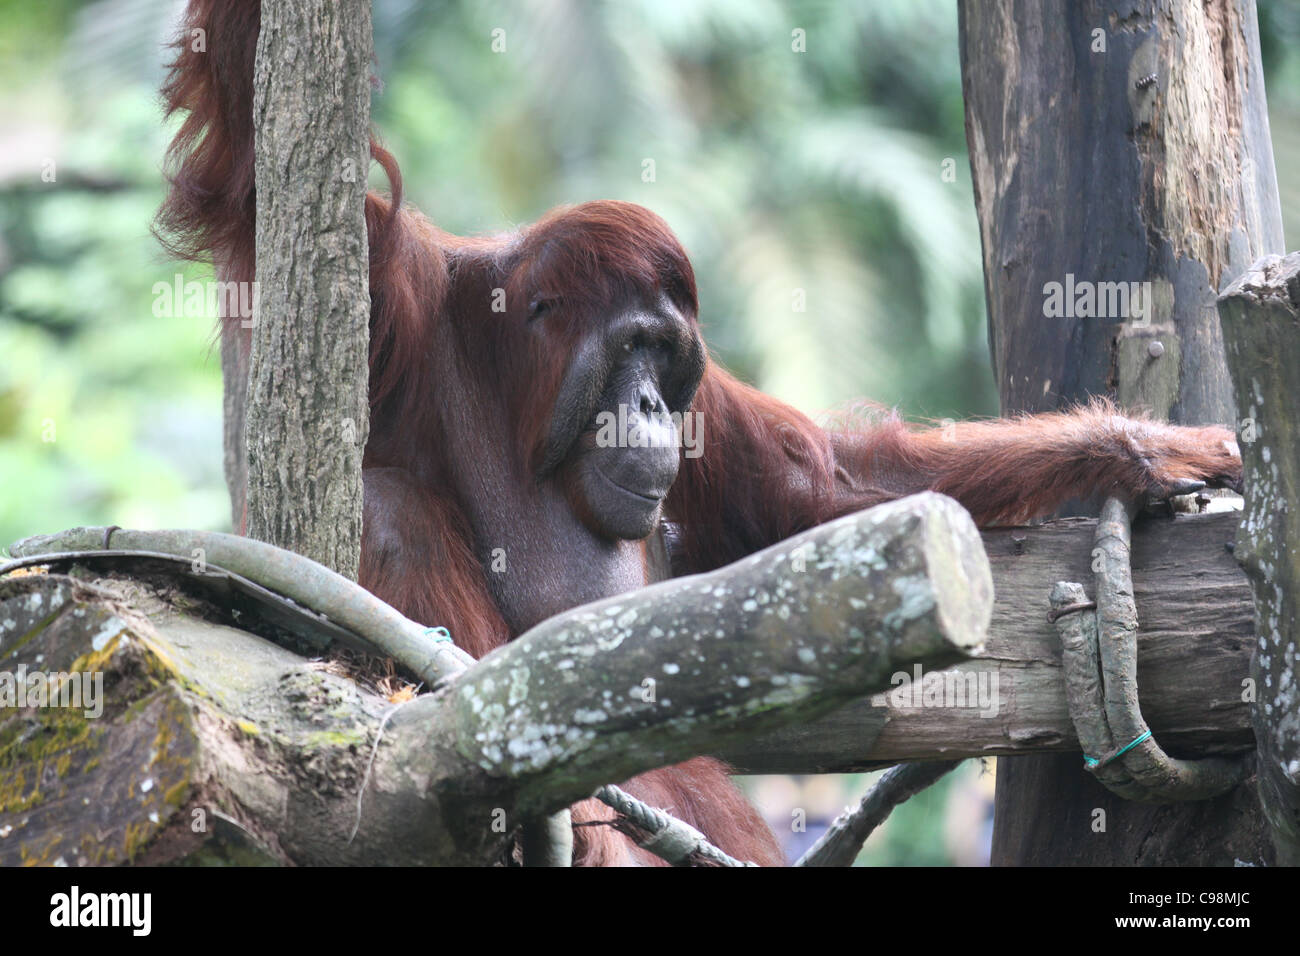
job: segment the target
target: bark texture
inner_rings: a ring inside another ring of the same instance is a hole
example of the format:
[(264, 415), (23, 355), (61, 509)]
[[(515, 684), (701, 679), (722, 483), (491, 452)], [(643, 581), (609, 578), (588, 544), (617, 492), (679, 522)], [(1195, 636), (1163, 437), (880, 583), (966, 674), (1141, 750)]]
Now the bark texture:
[[(1038, 3), (983, 0), (959, 4), (967, 136), (983, 249), (993, 362), (1004, 412), (1051, 410), (1089, 393), (1112, 392), (1127, 406), (1145, 402), (1157, 414), (1189, 425), (1233, 422), (1232, 391), (1214, 307), (1216, 292), (1264, 254), (1283, 251), (1281, 216), (1260, 64), (1255, 5), (1249, 0), (1203, 3), (1198, 0), (1048, 0)], [(1151, 282), (1149, 314), (1044, 317), (1044, 284), (1065, 281), (1068, 273), (1081, 283)], [(1140, 375), (1122, 384), (1116, 375), (1122, 362), (1136, 362)], [(1146, 346), (1160, 340), (1165, 353), (1153, 361)]]
[(249, 375), (249, 356), (240, 343), (241, 332), (230, 323), (223, 323), (220, 334), (223, 381), (223, 471), (231, 503), (231, 528), (238, 533), (244, 528), (247, 499), (248, 469), (245, 429)]
[(1253, 586), (1257, 619), (1258, 647), (1251, 670), (1258, 696), (1253, 711), (1259, 766), (1259, 793), (1279, 863), (1300, 866), (1300, 521), (1295, 511), (1300, 498), (1300, 333), (1300, 252), (1284, 257), (1268, 256), (1223, 292), (1219, 308), (1238, 404), (1249, 423), (1241, 441), (1246, 482), (1246, 507), (1235, 552)]
[(369, 153), (369, 64), (372, 51), (370, 5), (366, 0), (265, 0), (255, 68), (258, 311), (253, 328), (245, 431), (248, 459), (248, 535), (303, 554), (355, 580), (359, 563), (362, 513), (361, 459), (368, 432), (368, 253), (364, 209)]

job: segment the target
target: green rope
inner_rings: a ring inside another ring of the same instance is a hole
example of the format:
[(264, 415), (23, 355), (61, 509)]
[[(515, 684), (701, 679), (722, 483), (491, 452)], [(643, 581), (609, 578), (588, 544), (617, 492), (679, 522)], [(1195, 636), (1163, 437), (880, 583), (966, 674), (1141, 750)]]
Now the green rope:
[(1086, 767), (1091, 768), (1101, 765), (1108, 764), (1117, 759), (1152, 736), (1152, 732), (1148, 729), (1127, 745), (1110, 756), (1101, 760), (1085, 755), (1084, 759)]

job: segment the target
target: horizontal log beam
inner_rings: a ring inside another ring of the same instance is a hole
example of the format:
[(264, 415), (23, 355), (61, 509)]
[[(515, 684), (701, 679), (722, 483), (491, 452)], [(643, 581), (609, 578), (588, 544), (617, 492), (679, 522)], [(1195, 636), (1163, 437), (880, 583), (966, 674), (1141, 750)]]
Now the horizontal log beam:
[[(941, 706), (900, 706), (885, 695), (859, 700), (819, 720), (755, 738), (722, 754), (740, 773), (856, 772), (902, 761), (1079, 750), (1066, 703), (1059, 640), (1046, 616), (1050, 586), (1057, 580), (1079, 581), (1094, 595), (1091, 565), (1095, 520), (1065, 519), (1036, 527), (988, 530), (982, 533), (993, 574), (995, 595), (989, 638), (981, 658), (951, 669), (964, 676), (962, 685), (986, 692), (985, 705), (940, 700)], [(1238, 516), (1236, 512), (1141, 519), (1134, 527), (1132, 555), (1134, 586), (1140, 626), (1138, 672), (1142, 712), (1161, 746), (1176, 757), (1245, 752), (1254, 747), (1248, 704), (1242, 701), (1242, 681), (1248, 677), (1253, 637), (1253, 603), (1249, 583), (1226, 546), (1235, 539)]]

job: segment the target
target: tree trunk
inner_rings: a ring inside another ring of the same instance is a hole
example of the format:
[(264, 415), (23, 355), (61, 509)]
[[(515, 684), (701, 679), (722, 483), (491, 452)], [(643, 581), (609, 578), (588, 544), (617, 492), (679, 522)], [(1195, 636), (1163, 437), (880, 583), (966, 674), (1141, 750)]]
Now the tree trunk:
[(231, 503), (232, 529), (239, 534), (245, 531), (248, 474), (247, 449), (244, 434), (249, 376), (248, 355), (240, 344), (240, 331), (231, 322), (222, 322), (220, 332), (223, 381), (223, 471)]
[[(1235, 422), (1232, 392), (1213, 304), (1215, 293), (1264, 253), (1282, 250), (1281, 218), (1269, 136), (1254, 3), (1246, 0), (1207, 4), (1194, 0), (1093, 0), (1014, 4), (1008, 1), (960, 4), (961, 51), (971, 165), (982, 239), (992, 353), (1004, 414), (1052, 409), (1099, 393), (1187, 424)], [(994, 863), (1160, 864), (1259, 861), (1269, 854), (1250, 786), (1203, 804), (1158, 808), (1121, 801), (1085, 773), (1077, 756), (1000, 759), (993, 855)]]
[(1257, 698), (1253, 711), (1259, 768), (1259, 795), (1270, 828), (1278, 863), (1300, 866), (1300, 522), (1294, 512), (1300, 497), (1300, 358), (1300, 252), (1284, 258), (1268, 257), (1226, 289), (1219, 306), (1239, 408), (1245, 413), (1241, 444), (1246, 482), (1246, 507), (1235, 553), (1251, 581), (1255, 598), (1259, 648), (1252, 670)]
[(253, 328), (245, 432), (248, 459), (247, 534), (305, 555), (355, 580), (359, 563), (362, 514), (361, 460), (368, 433), (368, 252), (364, 209), (369, 158), (369, 65), (372, 52), (370, 9), (368, 0), (265, 0), (255, 66), (257, 233), (256, 270), (259, 303)]

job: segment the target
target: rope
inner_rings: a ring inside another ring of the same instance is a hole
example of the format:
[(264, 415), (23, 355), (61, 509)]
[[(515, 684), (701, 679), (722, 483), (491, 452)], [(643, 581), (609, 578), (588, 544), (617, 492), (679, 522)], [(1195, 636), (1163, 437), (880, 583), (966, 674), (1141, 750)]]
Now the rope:
[(1102, 758), (1094, 758), (1085, 754), (1084, 759), (1086, 766), (1091, 768), (1108, 763), (1122, 756), (1134, 747), (1140, 744), (1152, 736), (1152, 732), (1148, 729), (1127, 745), (1108, 757)]
[(684, 822), (634, 797), (616, 786), (607, 785), (600, 788), (593, 796), (613, 809), (639, 830), (646, 831), (650, 836), (637, 841), (639, 846), (674, 865), (689, 865), (697, 859), (716, 866), (731, 867), (757, 866), (751, 862), (743, 862), (729, 855), (709, 842), (702, 833)]

